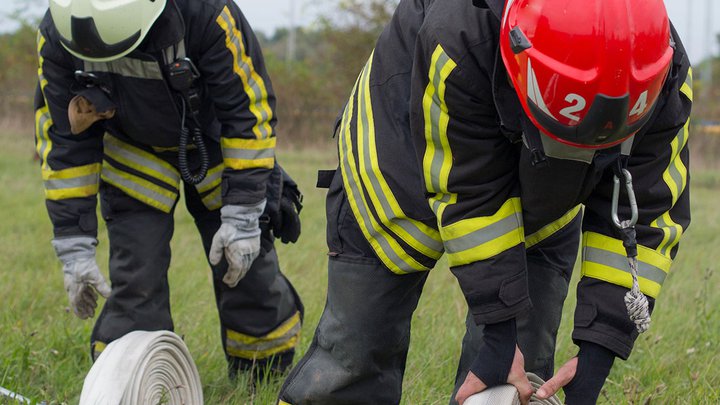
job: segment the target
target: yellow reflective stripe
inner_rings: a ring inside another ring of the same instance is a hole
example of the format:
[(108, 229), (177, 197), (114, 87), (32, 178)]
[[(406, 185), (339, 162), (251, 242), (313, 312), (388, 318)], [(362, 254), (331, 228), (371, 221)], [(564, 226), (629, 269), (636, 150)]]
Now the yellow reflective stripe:
[(99, 176), (101, 168), (100, 163), (87, 165), (56, 171), (45, 169), (42, 170), (42, 175), (44, 182), (46, 198), (50, 200), (57, 200), (73, 198), (80, 198), (90, 196), (97, 194), (99, 187)]
[(453, 204), (457, 201), (457, 194), (448, 192), (448, 184), (453, 158), (447, 134), (449, 119), (448, 108), (445, 100), (446, 80), (457, 65), (445, 52), (439, 44), (432, 55), (429, 73), (429, 81), (423, 97), (423, 106), (425, 127), (424, 131), (427, 144), (423, 159), (423, 167), (426, 191), (436, 194), (428, 200), (439, 221), (441, 223), (444, 210), (448, 205)]
[(274, 149), (276, 145), (277, 138), (275, 137), (264, 139), (229, 138), (225, 137), (221, 137), (221, 144), (223, 148), (231, 149), (248, 150), (253, 150)]
[(196, 188), (200, 194), (207, 192), (220, 185), (222, 181), (222, 174), (224, 170), (224, 164), (220, 163), (222, 164), (217, 165), (209, 170), (208, 171), (205, 178), (200, 183), (196, 185)]
[(445, 227), (442, 227), (440, 231), (443, 238), (448, 255), (449, 265), (453, 267), (488, 259), (524, 242), (524, 232), (522, 222), (522, 210), (520, 198), (510, 198), (493, 216), (466, 219)]
[(255, 117), (257, 123), (253, 128), (253, 132), (258, 139), (267, 138), (272, 136), (272, 128), (270, 124), (273, 114), (268, 102), (268, 93), (263, 79), (254, 68), (252, 59), (247, 55), (243, 41), (242, 34), (237, 28), (236, 22), (227, 6), (226, 5), (216, 20), (217, 24), (225, 31), (226, 37), (226, 46), (233, 56), (234, 61), (233, 66), (235, 72), (241, 79), (245, 91), (249, 98), (249, 109)]
[(569, 211), (563, 216), (530, 235), (525, 237), (525, 242), (526, 250), (550, 237), (573, 221), (580, 213), (581, 209), (581, 205), (578, 205)]
[(69, 188), (59, 189), (45, 189), (45, 196), (47, 200), (55, 201), (74, 198), (81, 198), (96, 195), (99, 189), (99, 184), (95, 184), (82, 186)]
[(114, 160), (139, 172), (161, 181), (175, 188), (179, 188), (180, 175), (177, 169), (162, 159), (148, 152), (124, 142), (106, 133), (104, 140), (104, 152), (106, 156)]
[[(583, 236), (583, 251), (582, 274), (584, 276), (602, 280), (630, 289), (632, 285), (632, 278), (626, 256), (626, 252), (621, 241), (601, 234), (586, 231)], [(638, 245), (638, 263), (639, 283), (642, 292), (650, 297), (657, 298), (663, 283), (670, 268), (672, 260), (645, 246)]]
[(49, 166), (47, 160), (53, 144), (49, 134), (49, 129), (54, 124), (49, 112), (47, 104), (36, 111), (35, 120), (36, 148), (37, 153), (42, 163), (42, 168), (49, 171)]
[(357, 135), (359, 171), (362, 182), (378, 214), (380, 222), (415, 250), (435, 260), (439, 259), (443, 253), (443, 245), (438, 231), (418, 221), (408, 218), (398, 203), (382, 173), (377, 158), (377, 147), (375, 137), (375, 125), (370, 92), (370, 78), (373, 58), (372, 54), (359, 82), (357, 125)]
[(206, 208), (211, 211), (219, 209), (222, 207), (222, 198), (221, 187), (217, 187), (217, 188), (206, 196), (202, 197), (202, 201)]
[(250, 159), (246, 159), (224, 158), (224, 162), (225, 166), (229, 168), (234, 170), (257, 169), (257, 168), (272, 169), (275, 163), (275, 159), (273, 158)]
[(106, 349), (107, 345), (106, 343), (100, 341), (97, 341), (93, 342), (93, 349), (94, 353), (96, 356), (103, 352)]
[(37, 36), (37, 43), (38, 65), (38, 77), (41, 89), (44, 95), (44, 90), (48, 82), (44, 76), (43, 70), (44, 58), (41, 54), (41, 51), (47, 41), (38, 29)]
[(227, 138), (222, 136), (221, 143), (225, 166), (235, 170), (258, 168), (264, 168), (273, 169), (275, 162), (275, 155), (276, 137), (261, 139)]
[(680, 90), (690, 101), (693, 101), (693, 92), (692, 83), (693, 81), (692, 76), (693, 75), (691, 66), (688, 70), (687, 76), (685, 81)]
[(132, 174), (124, 172), (112, 166), (108, 161), (104, 161), (102, 171), (102, 180), (120, 189), (130, 196), (146, 204), (166, 213), (171, 212), (176, 200), (178, 196), (178, 192), (173, 192)]
[(48, 82), (45, 77), (43, 72), (44, 58), (41, 53), (42, 49), (47, 41), (38, 29), (37, 35), (38, 73), (38, 78), (45, 105), (36, 111), (35, 122), (36, 148), (38, 155), (41, 160), (43, 169), (49, 169), (49, 165), (47, 161), (48, 157), (53, 145), (49, 135), (49, 128), (53, 125), (53, 121), (50, 115), (44, 92)]
[(278, 403), (278, 405), (293, 405), (289, 403), (282, 400), (279, 400)]
[[(671, 155), (668, 167), (663, 173), (663, 179), (669, 189), (671, 196), (671, 208), (651, 223), (651, 227), (660, 229), (663, 233), (663, 239), (656, 250), (670, 259), (672, 250), (679, 242), (684, 231), (683, 227), (675, 222), (672, 218), (670, 212), (686, 188), (688, 183), (688, 170), (682, 160), (681, 153), (686, 146), (689, 136), (690, 120), (689, 118), (677, 136), (671, 143)], [(690, 93), (685, 93), (692, 102), (692, 73), (690, 70), (682, 89), (690, 89)]]
[(299, 339), (301, 328), (301, 322), (300, 313), (296, 312), (291, 318), (284, 322), (274, 330), (264, 336), (256, 337), (227, 329), (226, 349), (229, 355), (249, 359), (262, 359), (288, 350), (296, 346)]
[(419, 263), (402, 248), (397, 241), (384, 230), (374, 217), (368, 206), (360, 181), (353, 152), (350, 124), (353, 116), (354, 102), (363, 70), (354, 87), (351, 95), (343, 114), (339, 136), (339, 157), (344, 186), (350, 206), (363, 234), (385, 266), (397, 274), (404, 274), (417, 271), (426, 271), (430, 269)]
[(43, 180), (51, 180), (70, 179), (77, 178), (100, 173), (101, 167), (101, 163), (94, 163), (92, 164), (55, 171), (51, 170), (43, 170), (42, 173)]

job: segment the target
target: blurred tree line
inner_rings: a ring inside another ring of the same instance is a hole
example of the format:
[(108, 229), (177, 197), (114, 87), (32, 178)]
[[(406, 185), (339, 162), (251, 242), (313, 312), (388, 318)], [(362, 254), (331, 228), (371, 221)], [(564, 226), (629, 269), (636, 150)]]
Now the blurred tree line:
[[(291, 32), (287, 29), (279, 29), (270, 37), (257, 32), (262, 46), (267, 66), (277, 97), (278, 135), (281, 143), (330, 143), (333, 122), (343, 107), (357, 76), (368, 58), (376, 40), (392, 14), (399, 0), (338, 0), (333, 2), (334, 8), (321, 18), (310, 28), (297, 28), (295, 34), (296, 49), (293, 60), (288, 60), (288, 42)], [(32, 131), (33, 125), (32, 101), (37, 77), (36, 32), (37, 21), (17, 13), (12, 17), (21, 25), (16, 31), (0, 35), (0, 125), (15, 131)]]
[[(292, 33), (287, 29), (280, 29), (268, 36), (258, 33), (278, 100), (277, 114), (279, 118), (278, 133), (281, 144), (329, 144), (334, 121), (344, 106), (357, 76), (399, 0), (323, 0), (332, 5), (328, 12), (310, 27), (298, 28), (295, 32), (294, 59), (288, 59), (288, 43)], [(21, 12), (16, 12), (13, 17), (20, 25), (16, 31), (0, 35), (0, 125), (5, 131), (31, 133), (33, 126), (32, 98), (34, 93), (37, 69), (36, 50), (36, 20)], [(695, 141), (693, 145), (698, 158), (695, 162), (707, 166), (720, 167), (716, 151), (720, 153), (720, 92), (720, 59), (716, 57), (704, 61), (695, 67), (693, 119)], [(23, 4), (38, 6), (43, 0), (26, 0)]]

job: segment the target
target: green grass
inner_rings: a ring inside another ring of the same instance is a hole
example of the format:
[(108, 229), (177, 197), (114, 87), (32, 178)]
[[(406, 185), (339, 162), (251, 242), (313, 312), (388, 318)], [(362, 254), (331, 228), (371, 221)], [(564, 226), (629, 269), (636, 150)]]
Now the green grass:
[[(59, 264), (50, 246), (51, 228), (45, 210), (38, 163), (33, 161), (32, 136), (0, 135), (0, 185), (0, 212), (4, 213), (0, 228), (0, 257), (3, 266), (0, 272), (0, 385), (38, 401), (43, 400), (53, 403), (77, 403), (85, 374), (91, 366), (87, 345), (93, 322), (80, 320), (68, 312)], [(718, 263), (720, 259), (720, 215), (715, 198), (720, 190), (720, 173), (706, 172), (695, 176), (693, 195), (694, 221), (657, 305), (650, 332), (641, 337), (629, 362), (617, 361), (599, 403), (622, 404), (677, 403), (700, 404), (720, 404), (720, 322), (717, 309), (720, 305)], [(252, 393), (244, 381), (234, 384), (227, 381), (209, 272), (202, 253), (200, 241), (189, 216), (181, 204), (176, 214), (177, 225), (173, 245), (174, 255), (170, 273), (172, 306), (177, 333), (184, 336), (200, 372), (207, 404), (272, 404), (282, 381), (270, 381)], [(413, 322), (413, 335), (405, 381), (403, 404), (445, 404), (449, 398), (464, 327), (465, 305), (456, 282), (443, 265), (432, 272)], [(306, 320), (299, 353), (306, 351), (324, 305), (326, 286), (324, 192), (314, 188), (315, 171), (320, 168), (333, 168), (337, 162), (331, 149), (286, 150), (280, 152), (281, 161), (297, 179), (305, 194), (302, 239), (297, 245), (278, 245), (281, 265), (302, 296), (306, 307)], [(558, 365), (576, 351), (570, 341), (571, 319), (574, 297), (573, 293), (568, 299), (559, 340)], [(98, 261), (106, 272), (108, 241), (102, 228)]]

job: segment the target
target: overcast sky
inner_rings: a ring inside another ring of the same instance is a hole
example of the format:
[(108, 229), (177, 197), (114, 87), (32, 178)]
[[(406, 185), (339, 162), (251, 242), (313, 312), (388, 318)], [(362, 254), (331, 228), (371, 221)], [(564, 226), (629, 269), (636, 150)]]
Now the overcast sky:
[[(680, 34), (693, 63), (696, 63), (711, 53), (717, 55), (720, 48), (717, 44), (716, 36), (720, 30), (720, 3), (716, 0), (665, 0), (669, 15)], [(292, 4), (295, 3), (295, 21), (300, 25), (307, 25), (312, 23), (320, 12), (331, 9), (336, 0), (236, 0), (254, 29), (270, 34), (278, 27), (289, 26), (292, 15)], [(5, 16), (14, 10), (22, 9), (33, 15), (43, 14), (41, 10), (35, 9), (28, 9), (27, 3), (47, 4), (45, 0), (28, 1), (24, 0), (0, 0), (0, 31), (4, 32), (14, 29), (14, 24)], [(708, 25), (712, 27), (712, 31), (708, 31)]]

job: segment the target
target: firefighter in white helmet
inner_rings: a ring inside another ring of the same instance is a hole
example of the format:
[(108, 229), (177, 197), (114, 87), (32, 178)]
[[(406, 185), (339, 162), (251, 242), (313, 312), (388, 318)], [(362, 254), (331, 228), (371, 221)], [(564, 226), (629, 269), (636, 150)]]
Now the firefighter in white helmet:
[[(92, 356), (96, 357), (107, 344), (133, 330), (172, 330), (167, 273), (171, 258), (170, 245), (174, 227), (173, 215), (182, 190), (212, 268), (215, 296), (220, 318), (222, 343), (232, 376), (240, 370), (283, 370), (291, 364), (302, 322), (302, 304), (289, 281), (281, 274), (272, 240), (277, 237), (287, 242), (298, 239), (300, 198), (297, 188), (275, 162), (275, 98), (256, 37), (236, 4), (230, 0), (132, 0), (117, 2), (94, 0), (52, 0), (38, 32), (39, 78), (35, 101), (37, 150), (41, 159), (48, 211), (54, 227), (53, 245), (62, 263), (66, 287), (73, 312), (82, 319), (93, 317), (99, 294), (107, 298), (91, 336)], [(100, 273), (95, 258), (97, 235), (96, 202), (98, 193), (110, 243), (109, 285)]]

